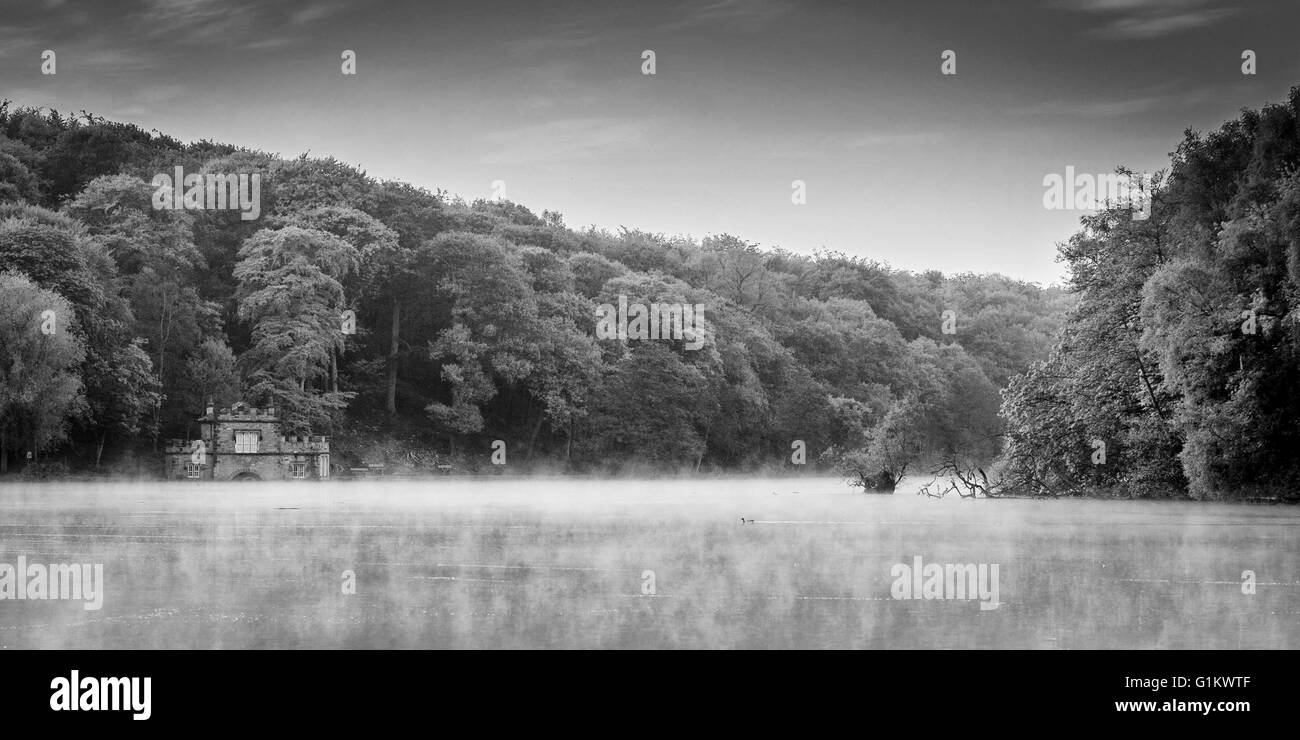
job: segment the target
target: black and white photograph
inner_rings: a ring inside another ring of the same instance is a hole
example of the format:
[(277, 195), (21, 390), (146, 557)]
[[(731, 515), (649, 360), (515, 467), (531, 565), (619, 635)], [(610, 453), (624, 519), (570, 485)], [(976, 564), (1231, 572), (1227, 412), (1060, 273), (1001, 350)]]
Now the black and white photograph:
[[(1085, 652), (1124, 652), (1131, 672), (1114, 676), (1115, 702), (1092, 713), (1247, 714), (1258, 678), (1142, 671), (1143, 654), (1300, 649), (1300, 4), (1287, 0), (663, 0), (553, 1), (5, 0), (0, 11), (0, 654), (46, 656), (276, 654), (438, 651), (946, 651)], [(38, 676), (40, 711), (112, 712), (146, 722), (164, 710), (160, 685), (65, 662)]]

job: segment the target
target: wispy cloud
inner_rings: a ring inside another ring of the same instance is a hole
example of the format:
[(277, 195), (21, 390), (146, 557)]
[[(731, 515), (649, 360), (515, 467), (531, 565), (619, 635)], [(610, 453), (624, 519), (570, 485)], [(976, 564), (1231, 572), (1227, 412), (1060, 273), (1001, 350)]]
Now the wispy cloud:
[(338, 12), (345, 7), (340, 3), (317, 3), (291, 12), (288, 19), (289, 23), (296, 26), (306, 24), (323, 19)]
[(281, 49), (291, 45), (296, 41), (291, 37), (277, 36), (257, 40), (244, 44), (242, 48), (256, 51)]
[(1173, 35), (1210, 25), (1235, 13), (1238, 8), (1218, 5), (1216, 0), (1063, 0), (1062, 7), (1106, 17), (1105, 23), (1089, 31), (1090, 35), (1107, 38), (1150, 39)]
[(98, 43), (93, 47), (71, 57), (75, 64), (85, 69), (101, 72), (113, 72), (132, 71), (149, 68), (155, 65), (153, 52), (146, 50), (114, 48), (107, 43)]
[(1162, 89), (1148, 90), (1127, 96), (1107, 99), (1074, 100), (1064, 99), (1049, 100), (1025, 106), (1012, 111), (1012, 115), (1041, 115), (1105, 119), (1162, 112), (1183, 111), (1192, 107), (1222, 100), (1232, 95), (1232, 86), (1204, 86), (1191, 89), (1172, 91), (1166, 86)]
[(702, 3), (697, 1), (684, 3), (681, 7), (681, 17), (664, 25), (663, 30), (674, 30), (700, 26), (707, 26), (749, 32), (762, 29), (791, 11), (795, 5), (787, 0), (714, 0)]
[(245, 36), (257, 16), (256, 8), (229, 0), (147, 0), (136, 14), (132, 16), (131, 25), (143, 29), (147, 36), (184, 43), (206, 42)]
[(0, 47), (26, 52), (39, 41), (37, 48), (52, 48), (60, 52), (69, 51), (69, 70), (72, 62), (103, 72), (135, 70), (193, 51), (195, 47), (215, 47), (252, 50), (278, 50), (310, 37), (314, 28), (348, 9), (339, 1), (299, 5), (253, 0), (122, 0), (117, 3), (74, 5), (48, 1), (23, 7), (21, 13), (8, 15), (0, 30)]

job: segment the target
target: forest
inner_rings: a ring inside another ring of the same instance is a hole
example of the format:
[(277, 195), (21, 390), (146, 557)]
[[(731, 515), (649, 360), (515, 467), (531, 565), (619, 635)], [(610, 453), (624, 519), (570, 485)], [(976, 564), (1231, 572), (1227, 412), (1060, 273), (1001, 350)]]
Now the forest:
[[(243, 402), (280, 409), (290, 432), (328, 434), (343, 465), (373, 460), (418, 473), (443, 462), (464, 470), (487, 469), (493, 441), (504, 440), (512, 470), (620, 474), (836, 471), (869, 491), (891, 492), (905, 477), (934, 478), (936, 494), (1230, 498), (1292, 498), (1297, 470), (1300, 246), (1300, 87), (1283, 103), (1248, 111), (1207, 135), (1188, 130), (1156, 182), (1150, 219), (1113, 206), (1082, 218), (1079, 232), (1056, 247), (1069, 279), (1046, 287), (995, 274), (914, 272), (834, 250), (805, 255), (721, 233), (700, 238), (566, 226), (562, 214), (499, 200), (466, 200), (397, 181), (382, 181), (334, 158), (287, 157), (205, 140), (189, 143), (89, 114), (0, 104), (0, 475), (150, 474), (163, 439), (194, 437), (203, 407)], [(621, 303), (699, 305), (703, 337), (630, 341), (597, 334), (598, 307)], [(158, 208), (156, 176), (177, 173), (259, 176), (259, 210)]]

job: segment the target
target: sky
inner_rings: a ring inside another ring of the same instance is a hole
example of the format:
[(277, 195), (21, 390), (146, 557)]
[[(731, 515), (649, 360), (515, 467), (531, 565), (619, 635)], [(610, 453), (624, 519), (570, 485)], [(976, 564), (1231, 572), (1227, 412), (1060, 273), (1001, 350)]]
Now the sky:
[[(930, 1), (706, 0), (290, 2), (243, 0), (0, 0), (0, 96), (19, 104), (89, 112), (189, 141), (207, 139), (280, 154), (333, 156), (382, 179), (397, 179), (471, 198), (491, 197), (495, 180), (505, 183), (505, 197), (537, 211), (560, 211), (568, 225), (703, 236), (724, 233), (793, 252), (842, 251), (913, 270), (998, 272), (1047, 285), (1064, 279), (1055, 246), (1077, 230), (1081, 211), (1044, 209), (1044, 176), (1066, 171), (1103, 174), (1121, 165), (1146, 173), (1164, 168), (1187, 128), (1208, 132), (1248, 108), (1282, 100), (1300, 80), (1300, 4), (1292, 0), (1068, 0)], [(41, 75), (42, 51), (56, 52), (56, 75)], [(341, 74), (343, 50), (356, 53), (356, 75)], [(1242, 74), (1242, 51), (1255, 51), (1256, 75)], [(954, 51), (956, 75), (940, 73), (944, 51)], [(645, 50), (655, 54), (655, 75), (642, 74)], [(794, 180), (805, 185), (806, 203), (792, 203)]]

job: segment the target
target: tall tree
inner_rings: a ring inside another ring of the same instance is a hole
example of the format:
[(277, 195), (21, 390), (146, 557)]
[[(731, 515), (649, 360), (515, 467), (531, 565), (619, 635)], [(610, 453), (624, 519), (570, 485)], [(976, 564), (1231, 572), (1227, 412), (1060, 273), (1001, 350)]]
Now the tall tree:
[(427, 191), (401, 182), (383, 182), (375, 193), (374, 214), (397, 234), (396, 248), (377, 250), (365, 261), (362, 273), (370, 294), (375, 297), (374, 305), (385, 308), (389, 324), (386, 363), (384, 406), (390, 416), (397, 413), (397, 389), (404, 348), (414, 343), (403, 341), (403, 316), (407, 306), (418, 301), (422, 294), (420, 283), (428, 275), (419, 267), (418, 254), (422, 245), (435, 237), (443, 230), (445, 222), (442, 198)]
[(25, 276), (17, 273), (0, 272), (0, 474), (8, 471), (10, 450), (24, 444), (29, 451), (40, 452), (64, 437), (70, 420), (83, 410), (85, 402), (78, 370), (85, 353), (81, 339), (72, 331), (75, 314), (70, 303), (53, 291), (42, 289)]
[(238, 280), (239, 318), (251, 326), (252, 345), (241, 359), (248, 374), (249, 393), (255, 401), (275, 403), (291, 430), (333, 428), (338, 413), (355, 393), (331, 389), (328, 382), (332, 359), (344, 346), (341, 316), (346, 306), (342, 280), (357, 267), (357, 250), (351, 245), (330, 233), (291, 225), (278, 230), (265, 229), (254, 234), (242, 247), (234, 275)]

